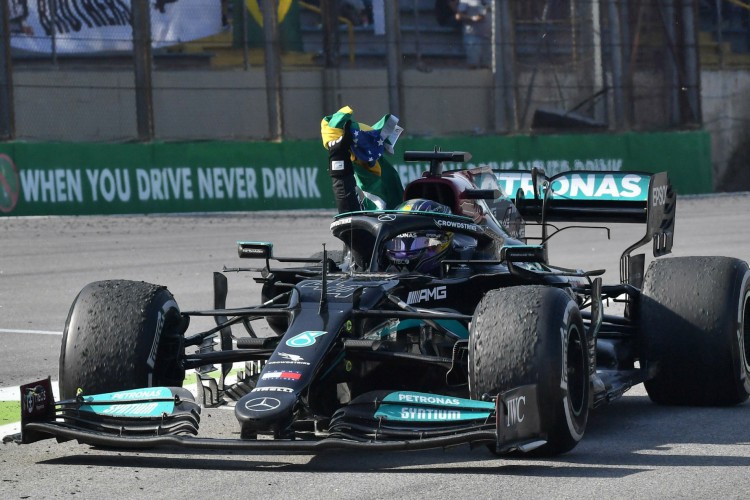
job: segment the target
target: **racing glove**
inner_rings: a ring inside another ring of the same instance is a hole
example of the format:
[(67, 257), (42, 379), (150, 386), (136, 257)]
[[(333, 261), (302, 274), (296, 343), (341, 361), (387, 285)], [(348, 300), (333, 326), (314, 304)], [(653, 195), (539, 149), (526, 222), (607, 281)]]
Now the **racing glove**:
[(353, 167), (351, 159), (351, 153), (350, 148), (352, 144), (351, 121), (347, 121), (344, 126), (344, 132), (339, 138), (328, 143), (329, 161), (329, 174), (333, 177), (341, 177), (353, 175)]
[(356, 190), (356, 183), (351, 156), (350, 148), (352, 143), (351, 126), (351, 122), (347, 122), (344, 127), (344, 132), (341, 137), (328, 143), (329, 159), (329, 173), (331, 177), (333, 192), (337, 208), (340, 213), (362, 210)]

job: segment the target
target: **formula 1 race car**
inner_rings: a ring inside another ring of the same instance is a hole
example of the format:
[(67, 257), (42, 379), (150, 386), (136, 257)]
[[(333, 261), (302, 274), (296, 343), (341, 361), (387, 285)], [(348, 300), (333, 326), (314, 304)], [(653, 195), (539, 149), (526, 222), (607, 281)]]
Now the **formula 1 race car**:
[[(645, 255), (631, 252), (651, 242), (654, 258), (671, 252), (677, 200), (665, 173), (569, 171), (548, 177), (541, 171), (492, 171), (486, 167), (443, 172), (443, 162), (465, 162), (470, 154), (438, 151), (405, 153), (405, 161), (429, 162), (429, 170), (405, 188), (404, 203), (396, 209), (340, 213), (331, 224), (332, 233), (343, 243), (343, 250), (302, 258), (276, 258), (271, 242), (238, 242), (239, 257), (263, 261), (262, 268), (232, 268), (225, 272), (256, 272), (263, 291), (260, 305), (227, 309), (227, 280), (223, 273), (214, 273), (214, 310), (182, 312), (166, 287), (123, 280), (89, 283), (75, 299), (66, 322), (60, 358), (60, 401), (55, 402), (48, 380), (22, 386), (23, 442), (51, 437), (102, 446), (131, 448), (163, 446), (225, 449), (311, 451), (333, 448), (396, 450), (436, 448), (466, 443), (485, 444), (495, 453), (522, 452), (545, 456), (568, 452), (582, 439), (590, 410), (618, 398), (632, 386), (643, 382), (652, 401), (673, 405), (734, 405), (746, 400), (750, 391), (749, 345), (750, 275), (746, 262), (726, 257), (655, 258), (645, 274)], [(622, 253), (619, 284), (602, 285), (601, 272), (566, 269), (547, 262), (550, 238), (565, 228), (552, 224), (642, 223), (646, 234)], [(198, 437), (201, 407), (234, 404), (240, 439)], [(189, 319), (200, 316), (215, 317), (216, 327), (188, 335)], [(181, 386), (189, 368), (198, 371), (197, 397)], [(623, 314), (604, 314), (603, 300), (622, 301)], [(245, 364), (233, 384), (226, 378), (235, 363)], [(270, 335), (260, 336), (257, 321), (266, 321)], [(526, 236), (527, 224), (537, 226), (538, 236)]]

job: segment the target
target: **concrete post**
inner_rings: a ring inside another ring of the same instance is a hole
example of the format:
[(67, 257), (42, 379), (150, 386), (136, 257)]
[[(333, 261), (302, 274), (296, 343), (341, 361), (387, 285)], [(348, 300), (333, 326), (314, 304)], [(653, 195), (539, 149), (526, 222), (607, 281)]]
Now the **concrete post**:
[(389, 108), (389, 112), (399, 117), (401, 123), (405, 123), (403, 97), (403, 86), (401, 42), (400, 29), (400, 17), (399, 0), (391, 0), (385, 2), (386, 43), (387, 47), (387, 73)]
[(153, 98), (152, 79), (152, 60), (151, 39), (150, 2), (134, 1), (131, 7), (133, 30), (133, 49), (135, 76), (136, 114), (138, 140), (146, 142), (154, 139)]
[(496, 133), (510, 133), (516, 131), (518, 127), (517, 110), (517, 103), (515, 89), (515, 46), (513, 34), (513, 26), (512, 11), (510, 7), (510, 0), (497, 0), (494, 4), (492, 10), (493, 19), (492, 36), (492, 59), (494, 120), (493, 127)]
[(8, 2), (0, 1), (0, 140), (4, 140), (13, 139), (15, 135), (14, 126), (14, 108), (12, 74), (12, 64), (10, 48), (9, 15)]
[(283, 136), (283, 115), (281, 89), (281, 66), (280, 45), (278, 25), (278, 17), (276, 8), (277, 2), (264, 1), (262, 5), (264, 41), (264, 52), (269, 131), (269, 139), (273, 141), (280, 141)]

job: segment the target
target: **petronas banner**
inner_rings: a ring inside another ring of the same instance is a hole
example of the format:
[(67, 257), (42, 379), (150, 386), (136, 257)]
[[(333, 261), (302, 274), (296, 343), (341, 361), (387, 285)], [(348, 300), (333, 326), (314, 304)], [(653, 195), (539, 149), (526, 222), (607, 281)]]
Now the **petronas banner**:
[[(247, 29), (244, 30), (245, 38), (244, 42), (250, 47), (259, 48), (263, 47), (264, 42), (262, 0), (233, 0), (233, 39), (235, 47), (243, 47), (243, 21), (247, 19)], [(273, 2), (277, 7), (277, 15), (279, 26), (279, 34), (282, 50), (287, 51), (301, 52), (303, 48), (300, 26), (299, 9), (299, 4), (297, 0), (278, 0)]]
[[(126, 144), (35, 143), (19, 142), (0, 143), (0, 216), (116, 214), (277, 210), (300, 209), (335, 209), (327, 168), (328, 155), (318, 139), (277, 143), (224, 142)], [(549, 176), (564, 171), (602, 170), (606, 171), (637, 170), (654, 173), (666, 170), (678, 194), (708, 193), (712, 191), (710, 136), (705, 131), (682, 132), (531, 136), (506, 136), (399, 139), (395, 153), (389, 156), (394, 172), (404, 185), (421, 175), (429, 165), (403, 162), (403, 152), (409, 150), (432, 150), (436, 145), (444, 151), (467, 151), (474, 155), (468, 167), (484, 164), (496, 169), (509, 170), (542, 167)], [(456, 164), (445, 164), (446, 169), (460, 166)]]

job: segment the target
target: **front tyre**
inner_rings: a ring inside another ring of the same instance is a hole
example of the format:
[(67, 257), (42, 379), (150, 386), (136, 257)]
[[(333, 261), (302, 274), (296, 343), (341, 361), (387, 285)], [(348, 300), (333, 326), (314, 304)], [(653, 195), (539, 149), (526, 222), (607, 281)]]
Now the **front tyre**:
[(184, 351), (183, 336), (187, 326), (171, 293), (164, 287), (147, 283), (122, 280), (112, 280), (91, 283), (83, 288), (74, 301), (67, 318), (61, 347), (59, 380), (62, 399), (74, 398), (79, 387), (87, 394), (101, 393), (152, 386), (181, 386), (185, 373), (179, 361)]
[(644, 343), (644, 358), (654, 376), (644, 384), (651, 401), (661, 404), (677, 405), (722, 406), (739, 404), (747, 399), (750, 392), (750, 367), (748, 363), (750, 344), (750, 271), (745, 261), (724, 257), (682, 257), (656, 260), (651, 263), (645, 277), (639, 305), (639, 321)]
[(536, 383), (542, 431), (547, 434), (547, 443), (530, 453), (537, 456), (551, 456), (570, 451), (582, 438), (586, 427), (589, 407), (589, 361), (585, 331), (577, 303), (561, 289), (541, 286), (520, 286), (489, 291), (476, 308), (471, 324), (469, 347), (469, 386), (472, 399), (480, 399), (485, 393), (493, 396), (518, 386)]

